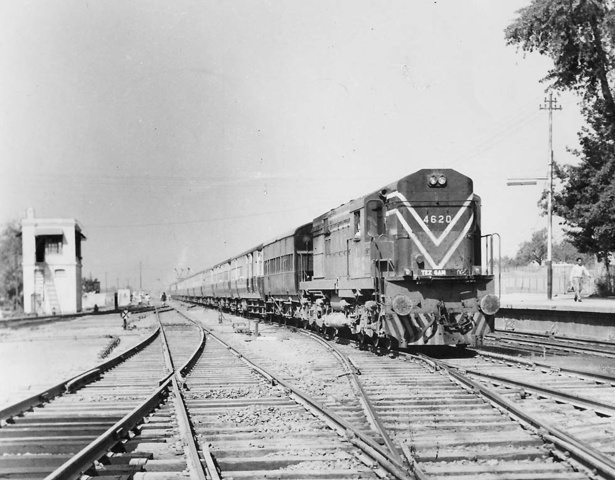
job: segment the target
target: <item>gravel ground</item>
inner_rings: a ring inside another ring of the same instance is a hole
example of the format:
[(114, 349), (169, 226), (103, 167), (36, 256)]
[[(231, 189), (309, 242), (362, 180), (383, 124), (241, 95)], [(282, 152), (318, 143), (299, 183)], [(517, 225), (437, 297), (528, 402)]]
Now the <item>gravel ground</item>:
[(157, 325), (155, 314), (151, 312), (131, 315), (128, 330), (123, 330), (121, 318), (118, 313), (82, 317), (72, 320), (16, 329), (4, 328), (0, 330), (0, 394), (0, 409), (53, 386), (103, 362), (106, 358), (110, 358), (130, 348), (152, 333)]
[[(242, 333), (234, 333), (233, 323), (245, 323), (247, 328), (248, 320), (228, 314), (222, 324), (218, 322), (218, 313), (213, 310), (194, 308), (186, 311), (190, 317), (200, 321), (212, 332), (272, 373), (278, 375), (296, 385), (305, 393), (330, 405), (343, 405), (350, 401), (356, 400), (356, 395), (347, 377), (339, 375), (343, 372), (341, 365), (325, 347), (302, 336), (292, 334), (277, 326), (261, 322), (259, 326), (259, 337)], [(251, 322), (250, 329), (254, 332), (254, 322)]]

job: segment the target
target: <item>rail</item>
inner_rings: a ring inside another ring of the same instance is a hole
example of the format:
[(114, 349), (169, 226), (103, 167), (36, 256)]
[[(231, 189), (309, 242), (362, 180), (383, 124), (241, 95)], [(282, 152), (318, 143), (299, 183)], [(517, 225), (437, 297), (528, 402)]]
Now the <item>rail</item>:
[(293, 399), (319, 416), (335, 431), (340, 435), (346, 437), (348, 441), (360, 449), (367, 455), (373, 459), (387, 471), (397, 479), (410, 479), (414, 477), (399, 461), (390, 458), (391, 453), (380, 446), (377, 442), (354, 427), (348, 422), (309, 396), (290, 384), (268, 372), (254, 363), (214, 334), (208, 328), (203, 327), (208, 335), (212, 337), (250, 367), (254, 371), (262, 376), (274, 385), (278, 384), (285, 388)]
[(615, 405), (603, 403), (593, 400), (583, 398), (577, 395), (573, 395), (558, 391), (553, 389), (542, 387), (524, 382), (513, 380), (475, 370), (463, 368), (451, 365), (444, 361), (440, 362), (450, 368), (456, 369), (464, 374), (468, 374), (488, 380), (491, 384), (496, 384), (519, 388), (523, 388), (525, 391), (537, 394), (542, 397), (551, 398), (560, 402), (568, 403), (582, 409), (588, 409), (607, 416), (615, 416)]
[(611, 348), (598, 348), (586, 345), (593, 342), (586, 342), (585, 347), (580, 341), (575, 345), (559, 338), (545, 338), (531, 339), (529, 335), (500, 331), (496, 334), (490, 334), (485, 337), (497, 345), (503, 345), (507, 343), (546, 348), (553, 350), (578, 353), (611, 358), (615, 358), (615, 349)]
[(435, 368), (443, 370), (454, 380), (461, 385), (472, 391), (476, 394), (485, 398), (499, 408), (507, 411), (510, 416), (529, 426), (546, 441), (555, 444), (566, 456), (566, 452), (583, 465), (606, 478), (615, 478), (615, 461), (600, 452), (578, 440), (572, 436), (524, 412), (514, 404), (497, 393), (492, 391), (475, 381), (470, 379), (465, 375), (446, 365), (442, 362), (421, 354), (416, 355), (408, 355), (431, 365)]
[(21, 414), (31, 409), (39, 406), (68, 391), (71, 392), (78, 388), (99, 378), (101, 374), (109, 370), (138, 352), (151, 343), (160, 334), (160, 329), (157, 329), (154, 333), (141, 342), (125, 352), (114, 357), (102, 363), (97, 366), (60, 383), (46, 390), (0, 410), (0, 422), (4, 421), (9, 422), (12, 418)]
[[(178, 378), (179, 374), (174, 368), (171, 354), (161, 320), (158, 311), (155, 312), (160, 325), (155, 334), (160, 333), (163, 346), (165, 361), (168, 373), (159, 383), (160, 387), (140, 405), (111, 427), (104, 433), (49, 475), (44, 480), (71, 480), (80, 478), (84, 472), (90, 468), (92, 464), (103, 456), (120, 441), (126, 437), (135, 427), (163, 401), (167, 398), (172, 389), (173, 399), (181, 440), (188, 452), (188, 461), (192, 468), (195, 480), (220, 480), (214, 463), (208, 450), (203, 451), (203, 455), (207, 468), (203, 467), (196, 444), (195, 439), (179, 386)], [(199, 345), (184, 366), (193, 365), (197, 360), (204, 347), (204, 335), (201, 328), (201, 339)]]
[(333, 353), (340, 361), (351, 378), (356, 390), (359, 392), (360, 399), (366, 413), (371, 423), (381, 436), (395, 461), (400, 464), (404, 461), (398, 453), (392, 440), (388, 434), (381, 421), (368, 396), (364, 390), (357, 376), (357, 369), (352, 362), (325, 340), (318, 335), (310, 332), (300, 331), (300, 333), (309, 337), (318, 342)]
[[(189, 453), (188, 460), (192, 467), (192, 471), (195, 475), (197, 480), (220, 480), (217, 470), (208, 450), (204, 452), (207, 468), (207, 473), (200, 460), (198, 449), (183, 397), (179, 386), (178, 377), (183, 383), (183, 378), (179, 372), (175, 370), (163, 326), (157, 311), (156, 313), (157, 319), (159, 323), (162, 334), (162, 340), (164, 348), (165, 363), (172, 372), (172, 382), (173, 398), (180, 436)], [(200, 329), (202, 335), (198, 346), (181, 370), (182, 370), (188, 365), (194, 365), (198, 359), (204, 347), (204, 335), (203, 328), (190, 320), (193, 323)]]
[(141, 422), (143, 418), (156, 408), (167, 395), (172, 382), (171, 373), (157, 390), (140, 405), (110, 428), (107, 431), (46, 477), (45, 480), (71, 480), (79, 478), (85, 470), (107, 452)]

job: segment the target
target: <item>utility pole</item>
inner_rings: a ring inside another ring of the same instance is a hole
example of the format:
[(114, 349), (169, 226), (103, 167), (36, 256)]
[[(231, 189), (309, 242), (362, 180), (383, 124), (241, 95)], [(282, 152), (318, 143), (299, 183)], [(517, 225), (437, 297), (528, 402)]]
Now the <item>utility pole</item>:
[(554, 161), (553, 148), (552, 128), (553, 120), (553, 110), (560, 110), (563, 108), (557, 105), (557, 99), (553, 99), (553, 93), (549, 91), (549, 98), (544, 100), (544, 105), (539, 106), (539, 110), (548, 110), (549, 116), (549, 168), (548, 179), (549, 183), (548, 188), (548, 208), (547, 257), (547, 296), (550, 301), (552, 298), (552, 284), (553, 280), (552, 261), (552, 245), (553, 241), (552, 222), (553, 183), (553, 159)]

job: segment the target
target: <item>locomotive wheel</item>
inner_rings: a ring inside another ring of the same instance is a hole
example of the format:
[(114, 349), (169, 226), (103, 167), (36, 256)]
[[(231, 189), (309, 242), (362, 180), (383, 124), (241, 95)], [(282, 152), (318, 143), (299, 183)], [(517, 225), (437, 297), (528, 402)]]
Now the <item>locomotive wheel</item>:
[(324, 334), (326, 338), (330, 340), (336, 337), (337, 335), (337, 329), (333, 327), (324, 327)]
[(360, 331), (357, 335), (359, 342), (360, 349), (365, 349), (372, 343), (373, 339), (374, 338), (369, 336), (364, 332), (366, 331)]
[(384, 352), (388, 352), (391, 350), (393, 342), (391, 338), (388, 334), (384, 336), (376, 336), (374, 342), (374, 346)]

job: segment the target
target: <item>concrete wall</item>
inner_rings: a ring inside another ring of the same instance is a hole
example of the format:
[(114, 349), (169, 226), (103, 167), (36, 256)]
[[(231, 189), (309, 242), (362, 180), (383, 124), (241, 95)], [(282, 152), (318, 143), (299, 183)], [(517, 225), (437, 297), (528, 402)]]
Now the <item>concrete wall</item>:
[(497, 314), (495, 324), (496, 330), (538, 334), (542, 334), (594, 339), (609, 341), (615, 341), (615, 327), (614, 314), (607, 312), (592, 312), (576, 310), (563, 311), (559, 310), (523, 309), (513, 309), (503, 308)]
[[(96, 304), (100, 310), (101, 308), (108, 306), (107, 302), (109, 301), (109, 297), (111, 297), (111, 304), (113, 299), (113, 293), (109, 296), (104, 293), (85, 293), (82, 298), (82, 310), (89, 310), (93, 309)], [(114, 305), (109, 305), (110, 306)]]

